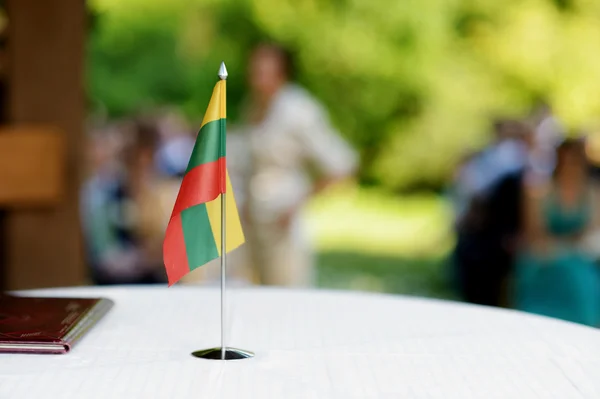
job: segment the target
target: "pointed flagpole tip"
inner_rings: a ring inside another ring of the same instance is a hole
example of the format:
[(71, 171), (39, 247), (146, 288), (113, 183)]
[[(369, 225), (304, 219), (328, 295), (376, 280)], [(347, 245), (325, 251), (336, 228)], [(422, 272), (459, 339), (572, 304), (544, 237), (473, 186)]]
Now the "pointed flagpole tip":
[(222, 80), (226, 80), (228, 76), (228, 73), (224, 62), (222, 62), (219, 69), (218, 74), (219, 78)]

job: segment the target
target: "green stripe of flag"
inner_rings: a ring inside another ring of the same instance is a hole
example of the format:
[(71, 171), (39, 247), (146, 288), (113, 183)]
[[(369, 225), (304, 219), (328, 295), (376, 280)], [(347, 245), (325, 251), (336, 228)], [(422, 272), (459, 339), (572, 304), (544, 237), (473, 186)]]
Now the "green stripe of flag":
[(182, 227), (187, 255), (188, 261), (189, 269), (192, 270), (203, 265), (219, 256), (216, 244), (205, 204), (199, 204), (186, 209), (181, 212)]
[(202, 164), (213, 162), (226, 155), (225, 145), (226, 119), (219, 119), (205, 124), (200, 130), (187, 168), (186, 173), (195, 167)]

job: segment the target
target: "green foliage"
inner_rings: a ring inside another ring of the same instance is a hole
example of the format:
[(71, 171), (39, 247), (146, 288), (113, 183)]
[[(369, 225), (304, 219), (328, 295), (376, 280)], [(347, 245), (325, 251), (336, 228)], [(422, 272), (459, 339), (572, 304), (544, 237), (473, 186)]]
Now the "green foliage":
[(200, 119), (215, 81), (219, 61), (226, 60), (230, 74), (228, 82), (229, 114), (235, 119), (244, 94), (245, 61), (252, 45), (262, 38), (272, 38), (287, 45), (298, 53), (300, 80), (328, 106), (334, 124), (360, 150), (363, 160), (361, 179), (395, 189), (439, 185), (448, 176), (457, 158), (468, 148), (480, 146), (486, 139), (490, 115), (525, 115), (535, 99), (546, 98), (569, 125), (590, 125), (600, 108), (600, 3), (593, 0), (356, 0), (158, 0), (96, 0), (89, 3), (96, 20), (89, 38), (89, 90), (92, 104), (118, 117), (152, 105), (179, 105), (191, 118)]
[(308, 228), (320, 251), (333, 252), (359, 251), (365, 253), (409, 258), (432, 257), (443, 257), (452, 245), (452, 233), (450, 229), (452, 218), (452, 211), (448, 205), (441, 197), (427, 194), (394, 197), (379, 189), (349, 186), (337, 188), (313, 200), (307, 209), (306, 219)]
[(332, 191), (313, 200), (307, 210), (306, 220), (318, 254), (318, 280), (320, 287), (354, 289), (443, 298), (452, 298), (452, 289), (447, 257), (453, 242), (453, 237), (449, 228), (451, 224), (451, 212), (446, 203), (439, 197), (428, 195), (417, 195), (393, 197), (380, 190), (352, 187), (341, 187), (336, 191)]
[(347, 289), (379, 292), (446, 299), (456, 299), (451, 282), (450, 270), (445, 259), (432, 257), (422, 258), (415, 257), (405, 258), (397, 256), (383, 256), (353, 251), (345, 252), (324, 252), (319, 254), (317, 266), (318, 286), (333, 289)]

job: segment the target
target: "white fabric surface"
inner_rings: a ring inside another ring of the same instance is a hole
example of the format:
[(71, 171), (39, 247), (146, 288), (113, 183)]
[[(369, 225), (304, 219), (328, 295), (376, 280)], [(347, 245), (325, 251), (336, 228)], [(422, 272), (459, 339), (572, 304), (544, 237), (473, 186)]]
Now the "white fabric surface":
[(0, 399), (53, 398), (145, 398), (257, 398), (344, 398), (486, 398), (600, 398), (600, 331), (586, 327), (516, 312), (438, 301), (369, 294), (319, 291), (289, 291), (277, 289), (233, 289), (229, 291), (229, 345), (256, 352), (256, 358), (229, 362), (197, 359), (189, 355), (192, 351), (219, 345), (219, 293), (218, 289), (193, 287), (155, 288), (85, 288), (28, 292), (34, 294), (70, 296), (106, 296), (116, 301), (116, 307), (67, 355), (0, 355)]

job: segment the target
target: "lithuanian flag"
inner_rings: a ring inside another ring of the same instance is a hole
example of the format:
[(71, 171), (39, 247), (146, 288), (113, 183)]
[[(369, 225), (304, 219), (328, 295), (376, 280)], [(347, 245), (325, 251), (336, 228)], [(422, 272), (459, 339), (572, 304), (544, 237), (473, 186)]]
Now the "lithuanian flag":
[(226, 201), (226, 252), (233, 250), (245, 242), (234, 197), (226, 166), (226, 80), (222, 79), (216, 84), (207, 110), (205, 115), (186, 171), (174, 207), (167, 229), (163, 245), (163, 257), (170, 287), (189, 272), (221, 256), (221, 196), (227, 192)]

